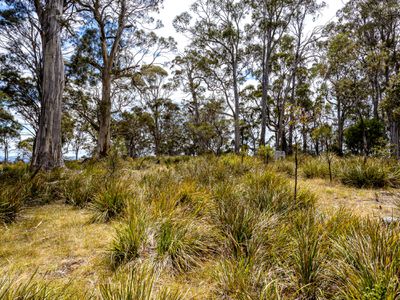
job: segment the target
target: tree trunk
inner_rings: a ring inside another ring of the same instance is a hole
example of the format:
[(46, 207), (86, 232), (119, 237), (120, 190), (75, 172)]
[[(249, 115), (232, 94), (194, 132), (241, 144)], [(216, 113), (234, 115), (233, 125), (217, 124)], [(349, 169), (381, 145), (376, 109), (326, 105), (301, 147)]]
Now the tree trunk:
[(338, 136), (337, 145), (339, 157), (343, 155), (343, 148), (344, 130), (344, 118), (341, 103), (340, 99), (338, 99), (337, 111), (338, 119)]
[(392, 156), (398, 158), (396, 159), (400, 159), (400, 152), (399, 141), (400, 135), (399, 124), (395, 121), (390, 119), (392, 119), (393, 118), (389, 118), (390, 128), (390, 142), (392, 146)]
[(4, 163), (7, 164), (8, 162), (8, 152), (9, 154), (8, 147), (8, 142), (6, 139), (4, 142)]
[(47, 1), (44, 8), (36, 6), (41, 26), (41, 31), (43, 54), (43, 76), (42, 87), (41, 112), (39, 120), (39, 129), (36, 138), (34, 156), (32, 160), (32, 168), (36, 170), (42, 169), (47, 170), (64, 166), (62, 155), (61, 128), (62, 106), (62, 100), (64, 85), (64, 63), (61, 48), (61, 26), (59, 21), (63, 12), (63, 0)]
[(237, 62), (234, 58), (233, 61), (233, 79), (234, 99), (235, 105), (234, 122), (235, 148), (235, 152), (237, 155), (240, 151), (240, 116), (239, 112), (240, 108), (239, 103), (239, 95), (237, 77)]
[(108, 73), (108, 68), (105, 68), (104, 73), (102, 77), (102, 98), (100, 103), (99, 114), (99, 132), (97, 149), (97, 153), (100, 158), (107, 156), (110, 149), (110, 138), (111, 134), (110, 130), (111, 122), (111, 76), (109, 72)]
[(267, 116), (267, 112), (268, 90), (269, 84), (270, 62), (270, 50), (271, 46), (269, 40), (267, 44), (263, 46), (263, 50), (262, 75), (262, 88), (261, 111), (261, 132), (260, 145), (265, 145), (266, 143)]

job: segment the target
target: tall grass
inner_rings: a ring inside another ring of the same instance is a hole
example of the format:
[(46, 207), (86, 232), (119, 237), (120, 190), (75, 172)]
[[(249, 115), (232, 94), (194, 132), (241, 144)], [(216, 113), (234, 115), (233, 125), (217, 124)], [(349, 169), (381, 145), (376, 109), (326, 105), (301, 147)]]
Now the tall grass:
[(146, 265), (139, 267), (130, 269), (127, 276), (123, 273), (117, 274), (116, 278), (100, 284), (99, 287), (100, 300), (184, 300), (186, 293), (166, 287), (159, 289), (156, 288), (156, 283), (158, 276), (153, 267)]
[(110, 250), (111, 258), (111, 263), (114, 268), (116, 268), (122, 264), (134, 260), (140, 256), (140, 252), (142, 251), (147, 239), (146, 229), (148, 225), (146, 218), (139, 212), (135, 212), (128, 217), (128, 221), (120, 227), (116, 229), (116, 233)]
[(27, 279), (19, 278), (11, 275), (9, 276), (4, 276), (0, 277), (0, 299), (5, 300), (56, 300), (73, 299), (73, 295), (67, 293), (67, 287), (61, 287), (57, 288), (50, 285), (51, 284), (40, 282), (36, 277), (36, 273)]
[(161, 224), (158, 232), (156, 236), (157, 242), (156, 250), (160, 258), (170, 262), (173, 268), (180, 272), (188, 271), (200, 265), (205, 260), (209, 258), (218, 251), (218, 242), (217, 244), (218, 235), (212, 227), (203, 223), (197, 223), (193, 220), (189, 219), (178, 220), (174, 219), (166, 219)]
[(346, 299), (397, 299), (400, 292), (400, 280), (398, 275), (400, 274), (400, 235), (398, 227), (388, 227), (377, 222), (373, 221), (364, 221), (361, 227), (353, 226), (348, 235), (340, 236), (334, 244), (334, 248), (336, 257), (332, 265), (334, 275), (332, 281), (339, 289), (339, 294)]
[(121, 182), (116, 182), (112, 181), (106, 186), (105, 190), (101, 190), (95, 195), (93, 200), (88, 207), (93, 213), (92, 222), (107, 222), (121, 215), (124, 211), (126, 207), (128, 199), (131, 195), (128, 187)]

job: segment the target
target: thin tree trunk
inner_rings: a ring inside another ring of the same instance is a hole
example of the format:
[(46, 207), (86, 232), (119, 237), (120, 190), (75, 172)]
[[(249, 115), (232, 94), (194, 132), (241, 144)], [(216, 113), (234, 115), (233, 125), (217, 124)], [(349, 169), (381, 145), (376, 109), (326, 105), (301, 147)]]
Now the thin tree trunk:
[(237, 77), (237, 62), (234, 58), (233, 61), (233, 81), (234, 95), (235, 107), (234, 120), (235, 134), (234, 132), (235, 138), (235, 153), (239, 155), (240, 149), (240, 116), (239, 112), (240, 108), (239, 103), (239, 95)]
[(41, 108), (41, 112), (39, 120), (39, 128), (36, 138), (34, 156), (32, 160), (32, 168), (36, 170), (42, 169), (47, 170), (64, 166), (62, 155), (61, 126), (62, 108), (62, 100), (64, 85), (64, 63), (61, 48), (61, 26), (59, 21), (63, 12), (63, 0), (55, 0), (46, 2), (45, 7), (41, 7), (40, 4), (36, 4), (36, 9), (40, 20), (43, 52), (43, 72)]

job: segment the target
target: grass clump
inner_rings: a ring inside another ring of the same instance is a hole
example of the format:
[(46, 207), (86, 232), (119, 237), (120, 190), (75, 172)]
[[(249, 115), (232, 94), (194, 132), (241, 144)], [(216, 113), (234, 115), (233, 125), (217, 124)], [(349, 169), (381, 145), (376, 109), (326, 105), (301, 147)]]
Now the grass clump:
[(234, 256), (238, 257), (243, 255), (246, 256), (250, 255), (251, 249), (251, 241), (255, 228), (256, 228), (259, 214), (252, 207), (242, 200), (241, 195), (241, 191), (235, 189), (230, 185), (222, 185), (217, 188), (214, 195), (216, 206), (216, 215), (214, 216), (219, 227), (228, 242), (229, 248), (233, 253)]
[(17, 278), (12, 276), (4, 276), (0, 278), (0, 299), (5, 300), (55, 300), (72, 299), (72, 295), (68, 295), (65, 291), (65, 287), (61, 288), (56, 288), (51, 286), (50, 284), (41, 282), (35, 279), (35, 274), (26, 280), (21, 278)]
[(377, 160), (369, 160), (365, 163), (359, 159), (349, 160), (343, 164), (341, 173), (340, 178), (343, 184), (353, 186), (360, 188), (381, 188), (387, 186), (388, 182), (389, 171), (388, 170), (383, 163)]
[(397, 299), (400, 292), (400, 281), (398, 275), (400, 272), (400, 235), (397, 227), (388, 227), (375, 221), (365, 221), (357, 226), (352, 226), (348, 235), (342, 235), (334, 242), (334, 248), (336, 255), (336, 259), (332, 264), (334, 276), (332, 278), (333, 284), (339, 288), (339, 293), (343, 299)]
[(23, 205), (23, 200), (19, 192), (15, 189), (8, 188), (4, 187), (0, 192), (0, 223), (4, 223), (6, 224), (11, 223), (15, 221), (19, 215), (22, 209)]
[(215, 280), (217, 287), (216, 293), (219, 299), (262, 299), (263, 290), (264, 288), (263, 275), (261, 268), (257, 268), (251, 261), (245, 258), (240, 258), (239, 260), (231, 259), (224, 260), (218, 263), (213, 273), (213, 279)]
[(99, 192), (94, 196), (94, 200), (90, 203), (89, 208), (93, 213), (92, 222), (107, 222), (121, 215), (126, 207), (129, 196), (129, 192), (127, 188), (123, 183), (111, 182), (104, 191)]
[(115, 236), (110, 250), (111, 256), (111, 265), (115, 268), (123, 264), (134, 260), (140, 256), (140, 252), (143, 248), (146, 242), (147, 238), (146, 230), (148, 226), (147, 221), (144, 216), (137, 212), (130, 215), (126, 223), (124, 223), (121, 228), (117, 228)]
[(146, 265), (139, 267), (130, 269), (127, 275), (123, 273), (117, 274), (116, 278), (112, 281), (110, 280), (107, 282), (100, 284), (99, 289), (99, 299), (104, 300), (181, 300), (185, 299), (185, 294), (180, 291), (167, 288), (156, 289), (156, 281), (158, 276), (152, 267)]
[(159, 257), (171, 263), (172, 267), (179, 272), (183, 272), (188, 271), (197, 266), (212, 255), (217, 252), (217, 240), (218, 236), (212, 228), (206, 224), (199, 223), (189, 219), (177, 220), (169, 218), (162, 222), (156, 237), (157, 241), (156, 251)]
[(321, 247), (322, 245), (323, 234), (322, 234), (320, 225), (315, 221), (314, 211), (306, 211), (308, 212), (298, 214), (292, 238), (293, 244), (293, 248), (291, 256), (291, 260), (293, 261), (293, 282), (297, 282), (297, 290), (296, 294), (300, 295), (301, 299), (319, 299), (321, 296), (320, 292), (324, 281), (322, 276), (324, 264)]
[(272, 172), (265, 172), (261, 175), (251, 174), (246, 177), (245, 182), (246, 189), (245, 192), (245, 198), (262, 212), (266, 212), (283, 214), (298, 209), (306, 209), (314, 206), (315, 196), (306, 190), (300, 190), (295, 201), (294, 198), (293, 189), (288, 180), (282, 176), (276, 174)]
[(306, 158), (304, 162), (301, 167), (303, 174), (305, 178), (320, 178), (324, 179), (329, 178), (329, 168), (328, 164), (325, 158), (324, 160), (322, 157), (314, 158), (309, 157), (311, 158)]

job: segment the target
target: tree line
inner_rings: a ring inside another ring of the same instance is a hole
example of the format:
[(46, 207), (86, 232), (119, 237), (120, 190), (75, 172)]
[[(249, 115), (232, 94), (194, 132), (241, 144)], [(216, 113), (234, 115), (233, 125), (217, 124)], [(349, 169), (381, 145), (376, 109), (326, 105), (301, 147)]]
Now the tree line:
[(399, 50), (400, 3), (396, 0), (349, 0), (337, 14), (337, 18), (323, 26), (316, 26), (314, 21), (320, 17), (326, 3), (315, 0), (195, 0), (189, 11), (176, 16), (173, 23), (176, 31), (191, 41), (180, 54), (173, 38), (159, 36), (155, 33), (161, 25), (156, 18), (163, 4), (160, 0), (0, 0), (1, 63), (0, 70), (1, 109), (0, 114), (0, 141), (7, 152), (10, 141), (17, 138), (21, 127), (17, 121), (22, 120), (34, 138), (20, 142), (20, 147), (32, 152), (32, 167), (38, 170), (63, 166), (63, 152), (86, 153), (100, 158), (108, 155), (112, 146), (132, 157), (151, 155), (189, 155), (249, 151), (255, 153), (268, 146), (290, 154), (299, 146), (305, 152), (319, 154), (324, 151), (334, 151), (339, 155), (350, 153), (368, 155), (385, 155), (400, 158), (399, 132), (400, 99)]

